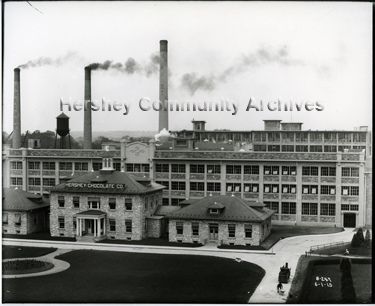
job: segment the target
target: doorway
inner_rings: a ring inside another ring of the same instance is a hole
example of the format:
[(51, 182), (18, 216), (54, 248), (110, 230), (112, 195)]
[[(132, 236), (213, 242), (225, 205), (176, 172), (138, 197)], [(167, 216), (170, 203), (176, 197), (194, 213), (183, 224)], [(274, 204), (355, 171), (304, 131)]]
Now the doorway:
[(356, 214), (354, 213), (344, 213), (343, 219), (343, 223), (344, 227), (353, 228), (357, 227), (356, 226)]
[(217, 241), (218, 239), (218, 224), (209, 224), (209, 240), (210, 240), (213, 241), (211, 240)]

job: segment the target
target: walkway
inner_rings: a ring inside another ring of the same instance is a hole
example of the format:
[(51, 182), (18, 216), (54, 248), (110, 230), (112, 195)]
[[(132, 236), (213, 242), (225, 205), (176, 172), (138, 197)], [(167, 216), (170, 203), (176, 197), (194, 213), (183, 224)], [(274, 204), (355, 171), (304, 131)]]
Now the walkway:
[(45, 271), (33, 273), (24, 274), (10, 275), (3, 275), (2, 278), (7, 278), (5, 279), (14, 278), (22, 278), (40, 276), (52, 274), (61, 272), (66, 270), (71, 266), (68, 262), (56, 259), (55, 257), (71, 251), (71, 249), (59, 249), (51, 253), (38, 257), (21, 258), (17, 259), (16, 258), (8, 259), (4, 259), (3, 262), (18, 260), (22, 260), (33, 259), (51, 263), (55, 266), (53, 268)]
[(3, 239), (3, 245), (11, 245), (49, 247), (72, 250), (77, 249), (87, 249), (126, 252), (141, 253), (174, 254), (215, 256), (234, 259), (238, 258), (258, 265), (265, 270), (265, 275), (253, 294), (250, 299), (249, 303), (285, 303), (287, 297), (290, 289), (291, 281), (283, 286), (285, 292), (284, 296), (279, 295), (276, 290), (276, 286), (278, 282), (278, 275), (280, 267), (287, 262), (291, 270), (291, 280), (293, 278), (299, 257), (304, 254), (311, 246), (330, 242), (351, 241), (353, 234), (353, 229), (346, 229), (345, 231), (332, 234), (318, 235), (298, 236), (282, 239), (268, 251), (258, 251), (218, 249), (203, 246), (195, 248), (131, 245), (97, 243), (71, 242), (59, 241), (24, 240), (18, 239)]

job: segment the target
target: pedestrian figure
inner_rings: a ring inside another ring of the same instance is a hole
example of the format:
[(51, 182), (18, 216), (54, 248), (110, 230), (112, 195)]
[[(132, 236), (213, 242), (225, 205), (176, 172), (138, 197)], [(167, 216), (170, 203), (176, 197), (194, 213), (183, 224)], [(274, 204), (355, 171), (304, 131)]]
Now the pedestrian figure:
[(281, 282), (279, 282), (277, 286), (277, 292), (280, 293), (280, 292), (283, 288), (283, 286)]
[(350, 250), (346, 249), (344, 255), (349, 255), (349, 251)]

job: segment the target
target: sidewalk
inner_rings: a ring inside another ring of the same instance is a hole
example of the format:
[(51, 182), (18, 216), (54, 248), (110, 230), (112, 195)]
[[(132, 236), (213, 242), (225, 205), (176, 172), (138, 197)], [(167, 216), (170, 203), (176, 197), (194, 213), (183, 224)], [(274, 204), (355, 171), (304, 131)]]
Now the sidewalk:
[[(214, 256), (234, 259), (238, 258), (258, 265), (265, 270), (265, 275), (250, 299), (249, 303), (285, 303), (295, 271), (299, 257), (304, 254), (311, 246), (328, 242), (351, 241), (353, 233), (353, 229), (346, 229), (345, 231), (332, 234), (319, 235), (297, 236), (283, 239), (276, 243), (270, 251), (243, 250), (215, 249), (209, 246), (204, 246), (196, 248), (132, 245), (125, 245), (101, 243), (76, 242), (56, 241), (45, 241), (14, 239), (3, 239), (3, 245), (9, 245), (51, 247), (68, 250), (85, 249), (122, 252), (143, 253), (170, 254), (195, 255)], [(291, 279), (288, 284), (282, 285), (285, 292), (284, 297), (278, 294), (276, 288), (279, 270), (287, 261), (291, 271)]]

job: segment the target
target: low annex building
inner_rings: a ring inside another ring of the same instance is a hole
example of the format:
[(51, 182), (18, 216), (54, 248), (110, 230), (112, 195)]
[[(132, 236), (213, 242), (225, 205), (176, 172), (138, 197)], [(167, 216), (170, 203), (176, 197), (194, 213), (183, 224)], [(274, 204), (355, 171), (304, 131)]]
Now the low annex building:
[(189, 205), (169, 214), (169, 241), (174, 242), (201, 243), (214, 242), (220, 245), (258, 245), (267, 238), (271, 231), (271, 219), (274, 211), (264, 207), (263, 203), (249, 202), (234, 196), (209, 196), (204, 198), (194, 201)]
[(164, 186), (151, 182), (149, 178), (137, 178), (125, 172), (115, 171), (112, 166), (112, 159), (104, 159), (104, 166), (102, 170), (90, 172), (58, 185), (51, 189), (51, 205), (50, 226), (51, 236), (75, 237), (79, 240), (96, 241), (102, 240), (107, 238), (114, 239), (139, 240), (149, 237), (160, 238), (163, 227), (163, 218), (153, 215), (162, 201), (162, 190)]
[(24, 235), (36, 232), (40, 232), (48, 229), (49, 200), (46, 199), (39, 195), (31, 193), (15, 188), (3, 188), (2, 205), (3, 205), (2, 224), (2, 230), (4, 234), (17, 234)]

